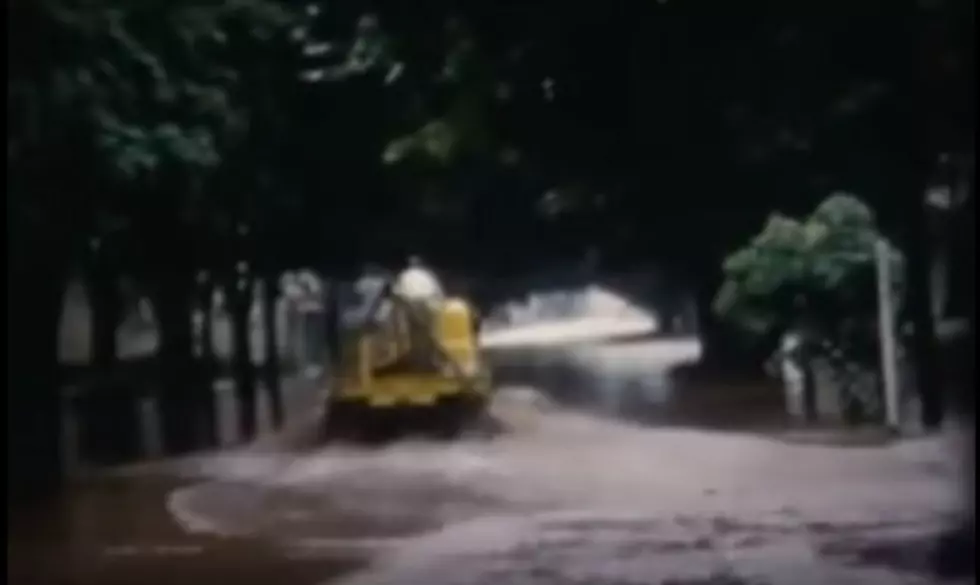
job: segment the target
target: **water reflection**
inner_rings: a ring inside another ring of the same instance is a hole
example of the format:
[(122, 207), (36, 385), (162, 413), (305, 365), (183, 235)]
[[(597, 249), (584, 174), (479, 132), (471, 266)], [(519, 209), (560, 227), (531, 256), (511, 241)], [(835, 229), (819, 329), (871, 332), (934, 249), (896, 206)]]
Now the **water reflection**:
[(7, 581), (20, 585), (149, 585), (171, 583), (234, 583), (238, 585), (284, 583), (312, 585), (360, 565), (360, 559), (328, 552), (300, 557), (285, 554), (254, 538), (222, 538), (187, 535), (174, 521), (165, 509), (166, 496), (181, 483), (173, 479), (142, 475), (138, 477), (92, 480), (74, 486), (61, 497), (36, 508), (12, 510), (8, 516), (7, 537)]
[(641, 408), (666, 405), (673, 395), (668, 374), (672, 368), (697, 358), (700, 351), (699, 342), (693, 340), (647, 340), (624, 343), (584, 344), (568, 347), (535, 347), (494, 350), (490, 357), (498, 385), (528, 385), (540, 388), (558, 403), (610, 415), (625, 416)]

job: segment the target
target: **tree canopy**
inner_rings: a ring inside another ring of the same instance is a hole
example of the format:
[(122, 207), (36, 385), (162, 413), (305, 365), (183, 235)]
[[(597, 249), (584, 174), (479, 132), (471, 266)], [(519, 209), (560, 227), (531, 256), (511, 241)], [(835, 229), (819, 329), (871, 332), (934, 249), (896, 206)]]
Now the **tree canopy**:
[[(527, 233), (544, 230), (559, 217), (584, 234), (567, 242), (580, 253), (598, 238), (613, 256), (636, 248), (670, 262), (664, 246), (699, 222), (705, 208), (726, 216), (712, 235), (689, 242), (707, 266), (773, 206), (789, 206), (798, 212), (833, 188), (853, 189), (873, 204), (890, 227), (902, 214), (883, 205), (906, 179), (885, 168), (933, 167), (935, 154), (967, 142), (958, 122), (970, 113), (971, 34), (963, 27), (971, 5), (960, 1), (876, 3), (807, 3), (779, 8), (760, 3), (710, 8), (697, 2), (562, 5), (546, 2), (490, 11), (472, 4), (428, 3), (425, 10), (392, 2), (300, 5), (272, 0), (125, 3), (104, 1), (17, 3), (7, 11), (20, 23), (12, 41), (16, 53), (44, 55), (12, 66), (8, 112), (18, 111), (7, 164), (51, 168), (50, 143), (88, 147), (87, 190), (100, 193), (98, 209), (121, 222), (149, 203), (182, 211), (181, 217), (230, 230), (229, 205), (263, 220), (294, 256), (304, 247), (332, 248), (355, 239), (360, 254), (369, 256), (374, 230), (428, 234), (430, 221), (445, 231), (492, 206), (528, 218)], [(338, 238), (303, 238), (301, 234), (330, 232)], [(377, 228), (345, 232), (344, 227), (370, 224)], [(870, 29), (881, 31), (873, 44), (865, 41)], [(778, 193), (800, 193), (789, 201)]]
[[(745, 246), (726, 258), (723, 267), (726, 279), (715, 300), (714, 310), (754, 335), (780, 334), (790, 330), (804, 331), (820, 345), (824, 344), (836, 351), (874, 348), (877, 319), (877, 245), (882, 238), (870, 209), (856, 197), (836, 193), (821, 203), (804, 222), (776, 214), (771, 216), (760, 233)], [(891, 245), (887, 244), (893, 266), (891, 286), (898, 301), (904, 278), (902, 254)]]

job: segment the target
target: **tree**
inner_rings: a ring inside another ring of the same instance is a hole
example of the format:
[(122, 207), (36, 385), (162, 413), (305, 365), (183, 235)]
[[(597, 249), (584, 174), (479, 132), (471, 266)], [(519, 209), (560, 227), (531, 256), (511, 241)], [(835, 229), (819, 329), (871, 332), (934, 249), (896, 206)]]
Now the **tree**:
[[(97, 158), (87, 139), (86, 125), (72, 115), (65, 76), (59, 74), (56, 65), (70, 57), (64, 49), (65, 31), (52, 25), (51, 15), (42, 3), (13, 3), (7, 6), (8, 18), (16, 22), (8, 40), (9, 55), (34, 55), (33, 59), (8, 59), (8, 119), (7, 192), (8, 292), (7, 311), (8, 367), (7, 390), (8, 450), (11, 491), (29, 495), (41, 493), (60, 475), (60, 403), (57, 355), (57, 327), (64, 288), (75, 250), (87, 248), (84, 222), (76, 220), (86, 217), (84, 199), (76, 195), (93, 184), (86, 170)], [(51, 52), (43, 49), (51, 41)]]
[[(804, 223), (776, 214), (771, 216), (762, 231), (745, 247), (732, 254), (724, 263), (725, 283), (719, 291), (715, 303), (716, 312), (753, 336), (779, 337), (787, 331), (801, 335), (804, 368), (809, 368), (816, 357), (828, 357), (841, 375), (850, 372), (849, 363), (868, 367), (877, 362), (877, 327), (876, 245), (881, 237), (869, 208), (853, 196), (838, 194), (827, 198)], [(900, 293), (902, 281), (902, 256), (892, 249), (892, 261), (895, 265), (892, 287), (896, 295)], [(812, 383), (805, 390), (809, 416), (815, 416)], [(849, 385), (845, 379), (844, 399), (853, 404)]]
[[(12, 292), (9, 306), (11, 347), (20, 357), (10, 361), (21, 365), (8, 387), (44, 386), (35, 390), (12, 390), (10, 394), (26, 403), (9, 411), (23, 413), (33, 434), (12, 429), (12, 437), (30, 437), (14, 449), (21, 454), (40, 450), (50, 479), (58, 465), (58, 397), (54, 342), (61, 288), (69, 267), (79, 259), (71, 250), (88, 249), (90, 241), (140, 255), (143, 279), (151, 283), (163, 330), (161, 352), (166, 363), (164, 405), (167, 442), (184, 433), (187, 405), (196, 386), (190, 347), (189, 290), (195, 274), (195, 241), (210, 225), (215, 207), (203, 197), (205, 184), (227, 148), (237, 140), (249, 103), (236, 103), (235, 64), (222, 50), (227, 40), (226, 27), (238, 21), (246, 33), (261, 37), (283, 19), (272, 3), (246, 0), (204, 5), (190, 1), (129, 4), (108, 0), (71, 5), (53, 2), (15, 3), (8, 7), (8, 17), (15, 22), (11, 54), (40, 56), (11, 62), (8, 149), (8, 207)], [(50, 322), (30, 320), (40, 314)], [(111, 322), (100, 329), (112, 331)]]

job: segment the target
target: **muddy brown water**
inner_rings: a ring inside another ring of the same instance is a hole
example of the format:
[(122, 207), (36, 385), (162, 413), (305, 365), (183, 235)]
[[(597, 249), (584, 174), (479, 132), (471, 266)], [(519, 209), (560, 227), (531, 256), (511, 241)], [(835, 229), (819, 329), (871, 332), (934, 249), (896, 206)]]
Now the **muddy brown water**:
[(363, 561), (351, 555), (326, 552), (300, 555), (290, 554), (256, 537), (225, 538), (190, 535), (180, 528), (165, 508), (167, 495), (182, 484), (172, 478), (148, 476), (122, 479), (108, 478), (87, 481), (70, 487), (63, 496), (36, 508), (15, 510), (8, 520), (7, 581), (17, 585), (133, 585), (231, 583), (239, 585), (264, 585), (279, 583), (300, 585), (322, 583), (327, 578), (343, 574), (361, 565)]
[[(39, 507), (11, 511), (8, 521), (8, 581), (20, 585), (134, 585), (218, 583), (312, 585), (349, 572), (366, 563), (364, 555), (327, 547), (299, 550), (283, 548), (281, 536), (298, 537), (346, 539), (396, 537), (433, 528), (422, 519), (349, 514), (323, 506), (299, 520), (289, 521), (284, 517), (300, 508), (310, 509), (310, 498), (301, 494), (277, 493), (274, 499), (260, 499), (261, 516), (274, 519), (251, 536), (224, 537), (189, 535), (170, 516), (165, 503), (170, 493), (193, 482), (149, 466), (146, 472), (86, 479), (67, 488), (62, 496)], [(762, 391), (757, 404), (732, 404), (730, 388), (705, 393), (689, 403), (678, 400), (666, 386), (663, 368), (653, 363), (650, 379), (634, 374), (617, 376), (614, 369), (590, 370), (588, 364), (571, 366), (552, 356), (532, 363), (509, 360), (499, 368), (502, 382), (537, 386), (558, 402), (616, 417), (640, 418), (648, 424), (707, 424), (734, 426), (758, 425), (772, 419), (772, 391)], [(243, 496), (242, 485), (213, 483), (212, 505)], [(280, 453), (284, 461), (301, 455), (310, 446), (297, 444), (293, 451)], [(698, 423), (689, 413), (714, 411)]]

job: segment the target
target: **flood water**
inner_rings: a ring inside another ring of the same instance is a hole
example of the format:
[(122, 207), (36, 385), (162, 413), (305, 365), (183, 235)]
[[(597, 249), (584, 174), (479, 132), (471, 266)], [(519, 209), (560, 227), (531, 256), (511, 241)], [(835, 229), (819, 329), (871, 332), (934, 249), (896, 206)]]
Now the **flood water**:
[(747, 381), (719, 380), (688, 381), (684, 371), (700, 357), (700, 342), (694, 337), (649, 337), (596, 344), (579, 344), (568, 347), (538, 347), (494, 351), (495, 380), (503, 386), (532, 386), (561, 405), (598, 415), (650, 426), (672, 426), (765, 432), (786, 428), (788, 423), (780, 390), (775, 380), (756, 379)]
[[(364, 485), (372, 494), (373, 518), (326, 504), (317, 493), (278, 492), (273, 496), (228, 482), (211, 483), (205, 506), (214, 510), (228, 504), (230, 521), (249, 526), (239, 534), (220, 537), (189, 535), (167, 509), (168, 498), (178, 489), (202, 480), (168, 471), (168, 464), (153, 464), (125, 474), (88, 479), (69, 488), (61, 498), (36, 509), (15, 511), (8, 523), (8, 578), (11, 583), (29, 585), (94, 584), (233, 583), (237, 585), (286, 583), (296, 585), (319, 583), (357, 567), (364, 560), (352, 550), (334, 547), (283, 547), (281, 537), (288, 532), (289, 539), (336, 539), (381, 538), (426, 531), (435, 527), (450, 495), (421, 491), (414, 495), (377, 493), (381, 486)], [(772, 417), (773, 395), (770, 389), (752, 404), (735, 404), (729, 397), (706, 394), (689, 406), (670, 384), (669, 368), (697, 353), (693, 340), (667, 341), (648, 340), (624, 344), (495, 354), (493, 358), (499, 386), (536, 386), (554, 402), (605, 416), (625, 418), (645, 424), (711, 425), (713, 421), (731, 426), (760, 424)], [(288, 465), (291, 459), (302, 459), (310, 444), (261, 453), (271, 478), (276, 464)], [(411, 498), (412, 515), (385, 513), (386, 499)], [(479, 500), (479, 495), (458, 495), (456, 503), (466, 510), (493, 505)], [(745, 415), (746, 409), (765, 414)]]
[(359, 566), (359, 559), (334, 554), (290, 555), (255, 538), (224, 538), (188, 535), (174, 520), (166, 509), (167, 495), (183, 483), (172, 478), (149, 475), (133, 478), (92, 480), (70, 487), (62, 497), (37, 508), (16, 510), (8, 521), (7, 569), (8, 583), (25, 585), (100, 585), (228, 583), (261, 585), (275, 583), (314, 584)]

